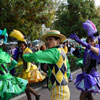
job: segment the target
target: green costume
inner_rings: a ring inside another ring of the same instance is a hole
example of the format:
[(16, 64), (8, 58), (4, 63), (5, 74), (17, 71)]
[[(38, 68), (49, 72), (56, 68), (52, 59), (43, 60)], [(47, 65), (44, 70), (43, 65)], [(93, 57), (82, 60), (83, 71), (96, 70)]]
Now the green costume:
[(83, 58), (78, 58), (78, 61), (77, 59), (76, 64), (80, 67), (84, 66), (83, 65)]
[(70, 70), (70, 65), (68, 59), (69, 58), (66, 58), (67, 70), (67, 77), (69, 78), (71, 73)]
[(68, 81), (67, 75), (67, 71), (66, 58), (66, 54), (63, 49), (64, 48), (54, 48), (50, 49), (47, 49), (49, 50), (35, 52), (35, 53), (26, 54), (25, 53), (23, 57), (25, 61), (30, 62), (35, 61), (33, 62), (40, 63), (45, 63), (49, 64), (50, 68), (49, 66), (50, 70), (49, 71), (51, 70), (51, 72), (49, 72), (49, 78), (53, 77), (55, 78), (51, 79), (50, 80), (52, 84), (52, 86), (59, 85), (67, 85)]
[[(5, 52), (5, 50), (4, 52), (2, 48), (0, 48), (0, 100), (7, 100), (15, 96), (16, 95), (21, 93), (25, 91), (27, 83), (27, 81), (17, 77), (13, 76), (8, 72), (15, 67), (17, 63), (15, 60), (12, 60), (11, 62), (11, 57), (9, 56), (10, 55)], [(8, 68), (7, 66), (10, 62), (11, 64)]]
[[(33, 62), (42, 63), (47, 63), (49, 67), (48, 78), (49, 76), (49, 84), (48, 84), (49, 86), (47, 87), (51, 88), (52, 93), (50, 94), (54, 96), (52, 97), (51, 95), (52, 100), (56, 100), (55, 99), (58, 100), (57, 98), (60, 98), (58, 97), (63, 96), (63, 99), (61, 100), (65, 100), (66, 97), (66, 99), (67, 100), (68, 100), (67, 98), (69, 98), (70, 92), (69, 94), (68, 84), (67, 86), (68, 82), (67, 71), (66, 54), (63, 48), (59, 48), (60, 47), (56, 48), (52, 48), (47, 50), (35, 52), (35, 53), (26, 54), (25, 53), (23, 57), (25, 61), (30, 62), (35, 61)], [(61, 89), (61, 90), (57, 90), (58, 89), (56, 88), (61, 88)], [(56, 94), (54, 91), (53, 93), (53, 89), (55, 92), (55, 89), (56, 91), (57, 89)], [(63, 90), (66, 90), (62, 92), (62, 89), (63, 87)], [(58, 94), (60, 95), (57, 95)]]
[(84, 48), (83, 50), (82, 46), (77, 46), (75, 47), (81, 48), (81, 58), (78, 58), (76, 62), (76, 65), (79, 67), (83, 67), (83, 58)]

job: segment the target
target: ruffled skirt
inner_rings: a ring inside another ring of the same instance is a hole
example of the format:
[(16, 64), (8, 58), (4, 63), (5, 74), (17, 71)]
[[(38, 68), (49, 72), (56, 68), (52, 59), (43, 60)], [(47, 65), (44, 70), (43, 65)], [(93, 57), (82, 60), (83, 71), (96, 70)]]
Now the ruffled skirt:
[(89, 73), (91, 74), (82, 73), (77, 75), (76, 79), (74, 84), (75, 84), (77, 89), (85, 92), (99, 93), (100, 93), (100, 76), (98, 72), (97, 73), (94, 69)]
[(38, 69), (38, 68), (35, 67), (34, 69), (34, 65), (33, 68), (32, 66), (29, 72), (26, 72), (24, 71), (18, 76), (24, 79), (28, 80), (28, 83), (38, 83), (39, 81), (43, 81), (45, 79), (45, 75), (42, 75)]
[(0, 100), (7, 100), (15, 96), (20, 94), (21, 93), (25, 91), (27, 83), (28, 83), (28, 81), (17, 77), (15, 77), (9, 74), (4, 75), (0, 76)]

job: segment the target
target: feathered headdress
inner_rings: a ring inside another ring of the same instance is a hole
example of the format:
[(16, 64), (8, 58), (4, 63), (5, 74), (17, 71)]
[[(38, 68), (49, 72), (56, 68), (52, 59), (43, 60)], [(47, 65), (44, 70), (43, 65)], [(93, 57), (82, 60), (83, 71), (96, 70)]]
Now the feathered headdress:
[(26, 41), (24, 38), (24, 35), (19, 31), (14, 29), (10, 34), (10, 36), (15, 38), (19, 41), (27, 42)]
[(3, 29), (5, 30), (1, 30), (0, 28), (0, 37), (4, 37), (4, 43), (7, 43), (7, 38), (8, 36), (6, 28)]
[(95, 37), (99, 35), (99, 33), (97, 31), (96, 27), (92, 21), (88, 20), (86, 20), (83, 24), (82, 22), (83, 29), (88, 33), (88, 37), (89, 36)]

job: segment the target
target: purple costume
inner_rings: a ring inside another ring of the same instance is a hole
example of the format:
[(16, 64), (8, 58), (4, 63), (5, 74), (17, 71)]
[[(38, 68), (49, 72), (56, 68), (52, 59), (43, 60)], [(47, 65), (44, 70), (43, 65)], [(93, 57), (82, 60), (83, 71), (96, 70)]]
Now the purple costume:
[[(99, 49), (99, 53), (98, 57), (94, 52), (93, 53), (90, 49), (86, 48), (84, 55), (83, 63), (84, 67), (83, 66), (83, 71), (82, 73), (77, 75), (75, 82), (76, 88), (79, 90), (86, 92), (96, 93), (100, 93), (100, 76), (98, 72), (97, 71), (97, 67), (100, 57), (100, 48), (98, 43), (95, 47)], [(88, 20), (82, 24), (85, 31), (86, 30), (88, 34), (88, 36), (94, 37), (92, 38), (95, 39), (96, 35), (94, 34), (97, 34), (97, 30), (94, 24), (89, 20)]]
[[(77, 77), (75, 82), (76, 88), (79, 90), (83, 90), (81, 91), (87, 92), (100, 93), (100, 76), (98, 72), (97, 73), (97, 68), (98, 60), (99, 60), (97, 55), (90, 50), (86, 49), (85, 51), (83, 63), (84, 67), (83, 73), (77, 75)], [(98, 45), (95, 46), (98, 47)]]

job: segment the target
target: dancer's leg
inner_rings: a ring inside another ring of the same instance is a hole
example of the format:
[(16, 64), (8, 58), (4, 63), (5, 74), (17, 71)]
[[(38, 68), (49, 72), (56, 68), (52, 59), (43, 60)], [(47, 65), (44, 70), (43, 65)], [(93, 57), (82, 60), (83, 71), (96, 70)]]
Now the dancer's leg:
[(87, 100), (87, 93), (83, 92), (81, 92), (80, 96), (80, 100)]
[(88, 93), (88, 100), (94, 100), (92, 93)]
[(31, 98), (31, 94), (30, 93), (27, 89), (25, 90), (27, 97), (28, 100), (32, 100)]
[(27, 90), (33, 94), (35, 95), (36, 99), (37, 100), (41, 99), (40, 98), (40, 94), (31, 87), (27, 86)]

